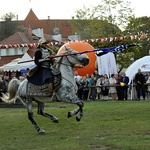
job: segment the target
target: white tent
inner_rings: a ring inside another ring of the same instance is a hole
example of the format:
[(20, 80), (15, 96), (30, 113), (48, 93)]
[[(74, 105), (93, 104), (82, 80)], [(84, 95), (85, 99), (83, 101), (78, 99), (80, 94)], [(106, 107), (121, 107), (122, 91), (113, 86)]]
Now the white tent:
[[(34, 62), (32, 58), (26, 53), (25, 53), (22, 58), (19, 58), (15, 59), (9, 63), (7, 64), (2, 66), (1, 69), (3, 71), (11, 71), (11, 72), (15, 71), (19, 71), (23, 68), (28, 68), (33, 65), (34, 65)], [(22, 63), (18, 63), (21, 62), (30, 61), (31, 59), (31, 62)]]
[(130, 82), (131, 80), (137, 72), (139, 68), (140, 70), (141, 68), (141, 72), (145, 73), (143, 72), (150, 72), (150, 56), (147, 56), (143, 57), (137, 60), (127, 68), (126, 73), (126, 75), (130, 78)]

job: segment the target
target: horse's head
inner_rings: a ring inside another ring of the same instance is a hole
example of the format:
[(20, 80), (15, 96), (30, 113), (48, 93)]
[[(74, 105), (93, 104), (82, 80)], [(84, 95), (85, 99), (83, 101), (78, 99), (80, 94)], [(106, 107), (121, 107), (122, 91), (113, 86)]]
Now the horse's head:
[(69, 47), (65, 47), (65, 48), (67, 52), (66, 51), (66, 56), (70, 64), (74, 66), (78, 65), (82, 65), (85, 66), (89, 64), (89, 59), (87, 55), (85, 54), (81, 54), (78, 52), (74, 50)]

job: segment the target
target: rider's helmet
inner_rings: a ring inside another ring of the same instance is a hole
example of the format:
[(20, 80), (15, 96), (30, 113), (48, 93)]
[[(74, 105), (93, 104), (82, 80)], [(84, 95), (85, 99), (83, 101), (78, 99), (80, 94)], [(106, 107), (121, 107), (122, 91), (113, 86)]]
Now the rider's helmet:
[(40, 47), (41, 46), (44, 44), (48, 44), (49, 43), (43, 36), (38, 42)]

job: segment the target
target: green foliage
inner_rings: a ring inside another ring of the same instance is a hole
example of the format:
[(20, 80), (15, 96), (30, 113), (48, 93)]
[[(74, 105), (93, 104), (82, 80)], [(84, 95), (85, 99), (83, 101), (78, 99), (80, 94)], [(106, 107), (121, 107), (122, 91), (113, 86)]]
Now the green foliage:
[(68, 120), (67, 115), (68, 111), (72, 110), (77, 107), (71, 104), (61, 103), (46, 103), (45, 111), (55, 115), (59, 120), (59, 124), (52, 123), (52, 121), (36, 114), (38, 108), (34, 108), (34, 114), (35, 118), (39, 125), (46, 131), (46, 135), (38, 135), (34, 128), (28, 119), (26, 109), (10, 108), (0, 108), (1, 129), (0, 144), (0, 149), (5, 150), (17, 150), (15, 149), (25, 150), (29, 149), (34, 150), (56, 150), (54, 149), (63, 150), (76, 150), (78, 149), (83, 150), (100, 149), (115, 150), (119, 149), (124, 150), (131, 149), (138, 150), (140, 149), (145, 150), (149, 150), (150, 144), (149, 140), (150, 140), (149, 130), (150, 126), (149, 122), (150, 120), (149, 101), (102, 101), (96, 102), (85, 102), (84, 112), (84, 116), (80, 122), (76, 122), (75, 117), (69, 118)]
[[(118, 40), (110, 42), (109, 40), (107, 41), (101, 42), (100, 39), (101, 38), (119, 37), (123, 35), (123, 32), (118, 28), (124, 29), (125, 27), (132, 17), (134, 17), (132, 9), (130, 6), (130, 2), (126, 2), (122, 0), (102, 0), (100, 4), (94, 7), (86, 8), (84, 5), (83, 9), (80, 9), (75, 12), (76, 13), (72, 21), (71, 19), (70, 23), (73, 28), (73, 32), (78, 34), (81, 38), (81, 40), (90, 39), (97, 39), (94, 43), (93, 40), (90, 44), (95, 48), (106, 47), (110, 47), (117, 46), (123, 44), (137, 43), (137, 39), (136, 41), (131, 41), (130, 39), (126, 39), (122, 41)], [(134, 60), (135, 56), (133, 55), (135, 50), (131, 48), (130, 47), (127, 51), (120, 54), (117, 54), (116, 57), (117, 62), (120, 66), (120, 68), (125, 68), (129, 66)]]
[(150, 27), (149, 29), (150, 23), (150, 17), (148, 17), (144, 16), (144, 17), (135, 18), (135, 17), (130, 18), (130, 21), (127, 26), (124, 32), (125, 35), (137, 35), (138, 37), (137, 41), (140, 42), (142, 47), (141, 47), (137, 49), (135, 49), (134, 53), (135, 57), (135, 60), (147, 55), (149, 55), (150, 45), (149, 36), (150, 38), (149, 32), (150, 34)]
[(134, 17), (130, 18), (130, 21), (127, 26), (124, 32), (126, 34), (131, 34), (138, 35), (143, 33), (148, 34), (146, 33), (150, 33), (150, 27), (149, 29), (150, 25), (150, 17), (145, 16), (143, 17), (136, 18)]
[(118, 27), (124, 28), (124, 27), (128, 22), (130, 17), (133, 16), (132, 11), (132, 10), (130, 7), (130, 3), (128, 2), (125, 3), (123, 0), (102, 0), (100, 5), (94, 7), (86, 8), (84, 5), (82, 9), (76, 10), (75, 15), (75, 16), (71, 17), (74, 19), (70, 21), (70, 23), (73, 28), (73, 32), (75, 33), (75, 32), (79, 34), (81, 37), (81, 39), (98, 38), (105, 37), (109, 37), (113, 36), (114, 37), (120, 35), (121, 35), (121, 31)]
[(1, 35), (0, 36), (0, 40), (2, 40), (10, 36), (16, 32), (19, 31), (24, 31), (25, 29), (21, 27), (17, 27), (19, 26), (19, 22), (17, 21), (13, 21), (16, 19), (17, 19), (15, 14), (14, 14), (10, 12), (8, 13), (6, 13), (3, 17), (2, 15), (1, 20), (3, 20), (0, 24), (0, 31)]
[(133, 12), (131, 7), (130, 5), (131, 3), (127, 1), (119, 0), (102, 0), (101, 4), (95, 7), (95, 17), (96, 15), (98, 19), (102, 20), (106, 20), (110, 23), (120, 27), (121, 27), (123, 30), (126, 25), (128, 21), (129, 23), (129, 18), (133, 16)]
[(1, 20), (6, 21), (11, 21), (16, 18), (16, 15), (14, 13), (10, 12), (8, 13), (7, 13), (1, 17)]
[(79, 19), (74, 19), (69, 21), (72, 27), (73, 31), (73, 33), (78, 33), (76, 34), (80, 35), (81, 40), (86, 39), (98, 38), (111, 37), (120, 35), (121, 31), (120, 30), (117, 26), (114, 25), (109, 23), (109, 22), (105, 20), (101, 20), (95, 19), (93, 18), (92, 20), (88, 19), (87, 20), (85, 19), (77, 18)]

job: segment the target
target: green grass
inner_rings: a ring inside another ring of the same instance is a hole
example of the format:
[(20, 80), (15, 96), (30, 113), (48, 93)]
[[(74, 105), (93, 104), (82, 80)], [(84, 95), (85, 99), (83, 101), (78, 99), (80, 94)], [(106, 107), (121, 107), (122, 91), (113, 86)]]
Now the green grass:
[(68, 111), (72, 110), (77, 107), (71, 104), (63, 103), (48, 103), (45, 108), (45, 111), (55, 115), (59, 120), (58, 124), (53, 123), (52, 121), (47, 118), (37, 115), (36, 110), (38, 109), (34, 106), (34, 113), (35, 119), (40, 127), (46, 131), (46, 135), (39, 135), (34, 128), (30, 122), (27, 117), (27, 113), (26, 109), (22, 108), (0, 108), (0, 150), (149, 150), (150, 148), (150, 101), (104, 101), (100, 102), (95, 102), (85, 102), (84, 111), (84, 116), (80, 122), (76, 122), (75, 117), (69, 118), (68, 120), (67, 115)]

